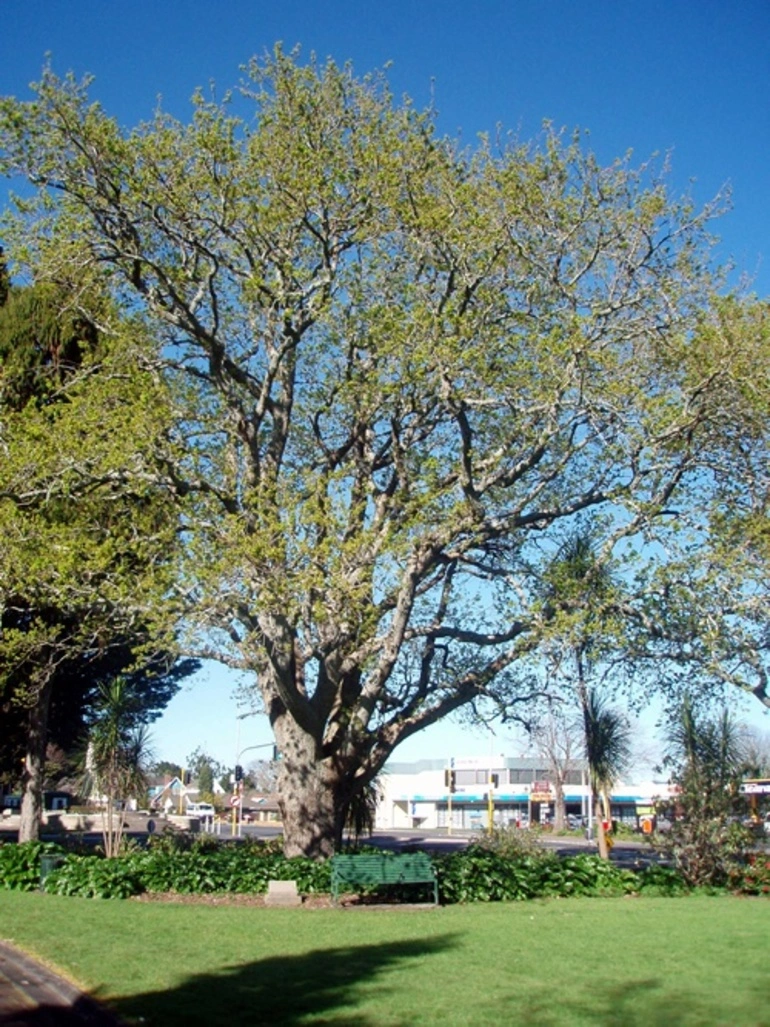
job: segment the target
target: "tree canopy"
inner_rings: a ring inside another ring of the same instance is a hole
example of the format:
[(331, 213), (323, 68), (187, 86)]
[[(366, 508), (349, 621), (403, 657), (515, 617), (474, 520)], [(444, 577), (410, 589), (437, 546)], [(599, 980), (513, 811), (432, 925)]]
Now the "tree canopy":
[(282, 754), (281, 787), (287, 851), (323, 855), (340, 839), (347, 809), (400, 741), (453, 711), (506, 687), (507, 702), (523, 700), (515, 670), (550, 635), (555, 614), (544, 600), (541, 573), (580, 514), (595, 514), (601, 551), (644, 584), (629, 614), (680, 656), (660, 614), (693, 553), (733, 494), (765, 496), (766, 432), (760, 413), (769, 361), (755, 334), (768, 332), (766, 307), (715, 298), (723, 283), (710, 262), (709, 222), (720, 204), (701, 211), (671, 196), (656, 166), (601, 165), (580, 141), (548, 128), (533, 145), (502, 137), (466, 149), (438, 135), (433, 114), (393, 100), (385, 79), (280, 51), (249, 63), (241, 87), (220, 102), (196, 94), (189, 124), (162, 112), (129, 132), (88, 99), (88, 85), (46, 70), (31, 102), (6, 99), (0, 108), (0, 169), (38, 185), (38, 201), (25, 199), (5, 235), (16, 259), (53, 272), (63, 261), (97, 275), (157, 342), (155, 367), (174, 385), (176, 430), (162, 479), (185, 501), (187, 570), (179, 585), (196, 617), (195, 651), (253, 672)]
[(135, 723), (153, 718), (176, 690), (178, 678), (195, 668), (192, 660), (178, 664), (171, 621), (162, 616), (164, 594), (170, 593), (178, 518), (172, 493), (152, 482), (152, 473), (164, 427), (165, 386), (141, 367), (142, 335), (112, 314), (106, 298), (92, 295), (88, 306), (73, 282), (61, 279), (5, 288), (0, 313), (0, 534), (0, 693), (4, 729), (0, 752), (0, 771), (16, 785), (20, 755), (24, 754), (22, 836), (35, 836), (39, 825), (45, 755), (49, 743), (69, 749), (79, 743), (100, 688), (117, 674), (126, 673), (134, 694), (143, 696), (132, 713)]

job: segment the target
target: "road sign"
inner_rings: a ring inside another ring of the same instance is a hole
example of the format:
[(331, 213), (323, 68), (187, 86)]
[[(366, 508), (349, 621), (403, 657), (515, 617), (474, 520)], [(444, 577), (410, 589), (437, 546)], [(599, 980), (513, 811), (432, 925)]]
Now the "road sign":
[(230, 799), (230, 804), (232, 807), (236, 807), (240, 806), (241, 802), (240, 796), (236, 795), (232, 795)]

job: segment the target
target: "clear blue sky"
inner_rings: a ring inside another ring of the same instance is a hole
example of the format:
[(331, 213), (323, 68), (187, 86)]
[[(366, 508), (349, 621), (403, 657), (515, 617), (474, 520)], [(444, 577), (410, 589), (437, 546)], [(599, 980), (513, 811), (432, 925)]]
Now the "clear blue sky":
[[(238, 82), (240, 65), (279, 42), (353, 65), (359, 75), (392, 62), (388, 77), (396, 95), (409, 94), (420, 108), (434, 101), (441, 131), (473, 143), (477, 133), (502, 126), (527, 139), (537, 135), (544, 118), (561, 127), (587, 129), (592, 148), (604, 162), (632, 150), (639, 163), (656, 152), (672, 154), (671, 189), (705, 203), (727, 185), (732, 191), (732, 210), (718, 225), (721, 260), (732, 259), (761, 296), (770, 292), (770, 0), (459, 0), (151, 0), (0, 0), (0, 94), (28, 95), (28, 83), (38, 78), (47, 53), (58, 73), (94, 74), (91, 95), (128, 128), (151, 115), (159, 95), (170, 112), (186, 118), (192, 90), (213, 80), (221, 91)], [(200, 743), (223, 762), (232, 763), (236, 748), (271, 740), (264, 717), (238, 721), (229, 678), (213, 668), (174, 701), (154, 732), (158, 755), (179, 761)], [(451, 725), (424, 733), (398, 751), (397, 758), (502, 752), (505, 740)]]

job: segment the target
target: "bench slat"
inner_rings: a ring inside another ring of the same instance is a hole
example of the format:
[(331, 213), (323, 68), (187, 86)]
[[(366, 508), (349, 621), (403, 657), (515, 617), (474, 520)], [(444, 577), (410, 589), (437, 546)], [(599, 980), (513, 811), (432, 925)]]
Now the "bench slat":
[(339, 855), (332, 857), (332, 897), (336, 904), (339, 895), (340, 885), (385, 885), (433, 883), (434, 903), (438, 904), (437, 876), (430, 857), (422, 853), (410, 854), (385, 854)]

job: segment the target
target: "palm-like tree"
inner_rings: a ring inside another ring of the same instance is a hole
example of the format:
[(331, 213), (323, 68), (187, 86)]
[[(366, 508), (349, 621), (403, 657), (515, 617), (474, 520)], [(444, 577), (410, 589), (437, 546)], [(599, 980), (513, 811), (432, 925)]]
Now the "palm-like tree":
[(671, 780), (677, 787), (677, 815), (663, 843), (688, 881), (694, 885), (721, 884), (728, 875), (731, 862), (745, 850), (748, 840), (732, 821), (739, 798), (739, 787), (745, 764), (745, 744), (739, 726), (727, 710), (714, 717), (695, 711), (691, 697), (686, 696), (667, 731), (665, 763), (672, 768)]
[(100, 794), (107, 804), (103, 814), (103, 834), (105, 854), (108, 858), (119, 854), (123, 836), (123, 814), (122, 805), (128, 797), (144, 792), (146, 788), (146, 770), (150, 758), (146, 725), (136, 723), (136, 703), (124, 678), (117, 678), (101, 688), (94, 721), (90, 731), (85, 762), (84, 785), (89, 794)]
[(352, 797), (348, 805), (345, 820), (345, 825), (349, 835), (354, 836), (354, 844), (358, 844), (363, 835), (371, 836), (374, 831), (377, 807), (382, 795), (382, 789), (379, 780), (376, 778), (369, 782)]
[(561, 617), (565, 625), (564, 633), (556, 631), (560, 653), (558, 661), (562, 670), (565, 664), (572, 668), (568, 675), (574, 688), (582, 719), (585, 753), (589, 768), (592, 806), (596, 820), (600, 856), (607, 858), (609, 850), (602, 822), (610, 819), (610, 794), (612, 785), (629, 763), (631, 750), (630, 728), (626, 718), (616, 710), (609, 708), (597, 689), (590, 684), (597, 663), (601, 660), (605, 647), (611, 644), (611, 611), (621, 589), (607, 561), (597, 552), (591, 527), (579, 526), (566, 540), (546, 568), (543, 587), (545, 614), (556, 625)]
[(583, 715), (586, 759), (588, 763), (592, 802), (596, 818), (599, 853), (604, 858), (608, 858), (608, 848), (603, 822), (610, 822), (610, 794), (614, 784), (629, 764), (631, 753), (631, 733), (628, 721), (620, 712), (607, 706), (605, 699), (594, 689), (586, 689), (580, 695)]

